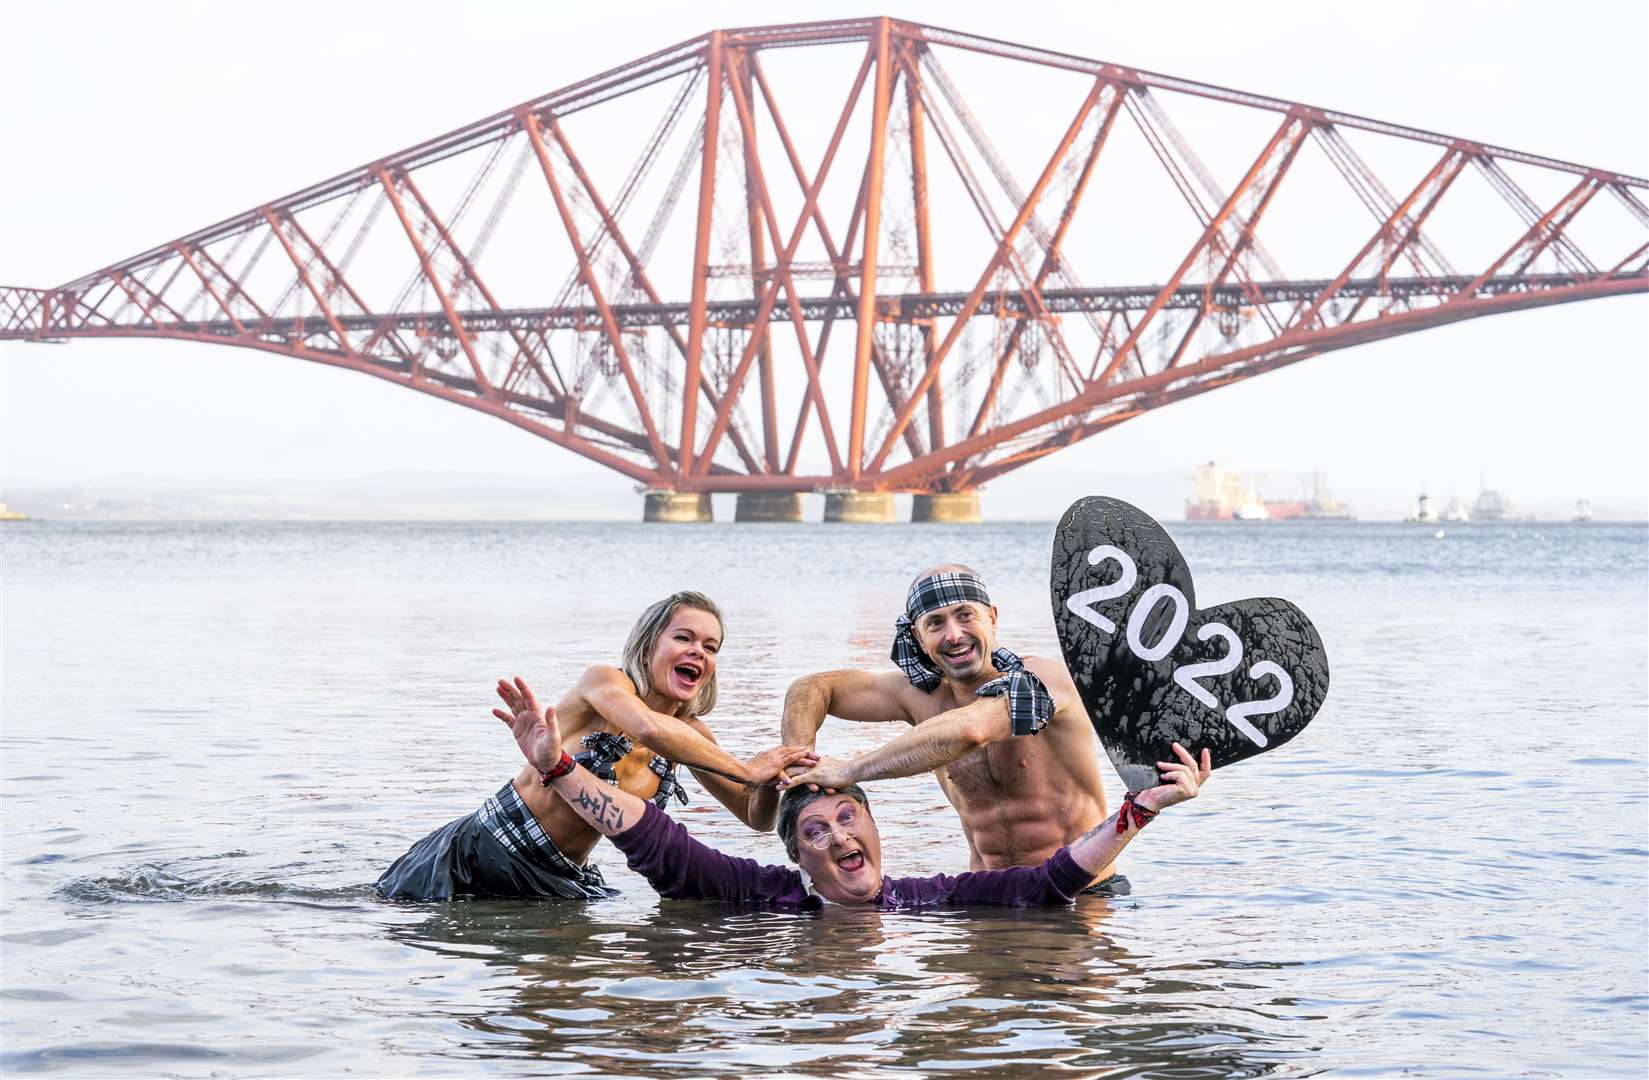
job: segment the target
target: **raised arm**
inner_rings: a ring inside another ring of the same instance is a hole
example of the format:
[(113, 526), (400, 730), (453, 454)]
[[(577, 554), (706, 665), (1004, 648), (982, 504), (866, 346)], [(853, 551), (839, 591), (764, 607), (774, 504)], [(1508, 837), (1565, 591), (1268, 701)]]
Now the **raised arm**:
[(787, 778), (786, 785), (804, 783), (835, 789), (866, 781), (914, 775), (947, 765), (980, 747), (1012, 737), (1007, 697), (980, 698), (926, 721), (880, 747), (849, 759), (825, 758), (813, 770)]
[[(1015, 737), (1011, 692), (976, 699), (918, 723), (914, 729), (870, 752), (848, 759), (823, 758), (817, 767), (805, 775), (792, 768), (785, 784), (804, 783), (829, 789), (872, 780), (914, 775), (942, 767), (980, 748)], [(1027, 656), (1023, 666), (1040, 683), (1052, 705), (1052, 721), (1082, 713), (1081, 701), (1062, 664)], [(911, 692), (901, 673), (883, 683), (891, 695)]]
[(631, 827), (641, 820), (646, 804), (639, 798), (595, 776), (578, 764), (563, 772), (563, 747), (553, 708), (541, 708), (525, 682), (518, 677), (510, 685), (510, 710), (494, 709), (493, 713), (510, 727), (524, 756), (564, 801), (587, 823), (604, 836), (611, 837)]
[(826, 715), (859, 722), (898, 720), (909, 722), (911, 718), (901, 696), (909, 686), (900, 672), (871, 673), (853, 669), (844, 669), (805, 676), (792, 683), (786, 695), (780, 740), (786, 745), (812, 747)]
[(1133, 803), (1145, 812), (1142, 816), (1131, 812), (1128, 802), (1117, 812), (1068, 846), (1070, 855), (1080, 867), (1094, 877), (1113, 862), (1146, 822), (1164, 808), (1196, 798), (1211, 772), (1210, 750), (1204, 748), (1198, 760), (1177, 742), (1172, 745), (1177, 761), (1156, 763), (1164, 783), (1139, 793)]

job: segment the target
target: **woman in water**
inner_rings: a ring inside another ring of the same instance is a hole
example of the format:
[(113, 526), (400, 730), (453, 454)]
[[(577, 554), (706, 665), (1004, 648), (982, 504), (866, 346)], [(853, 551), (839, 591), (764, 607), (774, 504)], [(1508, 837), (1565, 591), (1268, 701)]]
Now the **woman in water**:
[[(742, 762), (723, 751), (702, 719), (717, 699), (716, 665), (723, 634), (721, 613), (704, 594), (683, 591), (652, 605), (637, 619), (624, 648), (621, 668), (593, 665), (555, 708), (566, 743), (586, 769), (633, 795), (663, 807), (672, 798), (687, 801), (675, 771), (678, 764), (687, 766), (712, 795), (754, 830), (772, 829), (777, 809), (775, 782), (791, 764), (812, 765), (817, 759), (808, 748), (775, 747)], [(596, 868), (585, 864), (600, 835), (564, 802), (534, 768), (527, 766), (476, 811), (428, 835), (388, 868), (375, 885), (380, 894), (395, 899), (444, 900), (459, 896), (522, 898), (594, 898), (613, 895)], [(520, 679), (499, 682), (498, 691), (508, 711), (493, 710), (506, 720), (518, 710), (527, 689)]]

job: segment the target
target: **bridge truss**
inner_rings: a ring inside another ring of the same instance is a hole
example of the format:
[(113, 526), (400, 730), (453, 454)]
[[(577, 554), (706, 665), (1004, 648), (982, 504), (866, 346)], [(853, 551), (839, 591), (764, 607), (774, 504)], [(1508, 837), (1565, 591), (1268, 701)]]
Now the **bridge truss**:
[(1649, 181), (1422, 130), (891, 18), (713, 31), (484, 119), (50, 289), (0, 287), (0, 338), (156, 337), (237, 345), (355, 370), (494, 415), (656, 489), (684, 492), (965, 491), (1156, 407), (1333, 350), (1492, 313), (1649, 290)]

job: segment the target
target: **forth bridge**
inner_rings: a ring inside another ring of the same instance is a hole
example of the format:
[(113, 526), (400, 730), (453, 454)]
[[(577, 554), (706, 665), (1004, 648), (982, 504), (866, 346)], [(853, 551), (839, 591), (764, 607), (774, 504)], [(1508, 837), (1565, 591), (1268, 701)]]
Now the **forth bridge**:
[(824, 493), (826, 521), (891, 521), (894, 493), (914, 493), (914, 520), (978, 520), (980, 485), (1150, 410), (1335, 350), (1501, 312), (1649, 291), (1649, 180), (1450, 135), (933, 26), (873, 18), (713, 31), (513, 107), (50, 288), (0, 287), (0, 339), (160, 338), (241, 346), (360, 372), (497, 417), (621, 474), (644, 489), (647, 520), (708, 521), (711, 493), (736, 493), (738, 520), (800, 520), (803, 494)]

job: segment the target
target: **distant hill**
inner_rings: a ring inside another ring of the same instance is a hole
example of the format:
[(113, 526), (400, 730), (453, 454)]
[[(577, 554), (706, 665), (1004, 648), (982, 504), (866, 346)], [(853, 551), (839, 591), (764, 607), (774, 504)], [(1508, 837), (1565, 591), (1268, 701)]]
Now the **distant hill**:
[(639, 519), (641, 500), (633, 485), (616, 476), (583, 476), (567, 478), (527, 478), (491, 475), (395, 472), (328, 481), (303, 479), (213, 480), (176, 481), (150, 478), (125, 478), (81, 484), (7, 488), (6, 498), (13, 508), (35, 518), (65, 520), (613, 520)]

